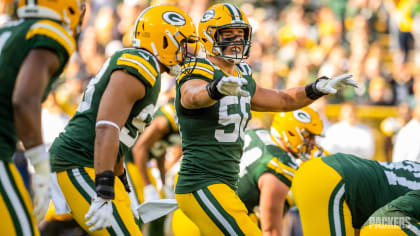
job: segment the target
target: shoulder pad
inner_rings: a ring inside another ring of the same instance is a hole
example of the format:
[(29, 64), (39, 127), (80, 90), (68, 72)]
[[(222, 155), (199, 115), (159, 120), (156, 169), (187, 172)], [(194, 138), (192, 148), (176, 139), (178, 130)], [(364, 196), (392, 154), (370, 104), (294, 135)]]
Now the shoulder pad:
[(117, 65), (122, 66), (136, 70), (142, 77), (146, 79), (148, 83), (153, 87), (156, 81), (156, 77), (160, 74), (159, 65), (155, 60), (154, 56), (149, 53), (145, 53), (148, 52), (143, 50), (129, 49), (123, 49), (117, 53), (117, 57), (116, 62)]
[(65, 48), (70, 57), (76, 49), (76, 41), (66, 29), (61, 25), (53, 21), (49, 20), (40, 20), (33, 24), (28, 31), (26, 35), (26, 39), (28, 40), (38, 35), (46, 36), (53, 39)]

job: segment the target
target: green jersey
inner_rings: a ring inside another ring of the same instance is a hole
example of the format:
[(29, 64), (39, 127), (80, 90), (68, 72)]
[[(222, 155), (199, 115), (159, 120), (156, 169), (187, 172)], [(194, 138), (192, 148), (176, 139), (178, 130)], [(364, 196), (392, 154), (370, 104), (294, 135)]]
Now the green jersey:
[(184, 65), (181, 73), (177, 78), (177, 91), (175, 105), (182, 142), (183, 156), (178, 181), (176, 187), (176, 193), (180, 194), (192, 192), (212, 184), (224, 183), (236, 191), (239, 171), (239, 165), (245, 133), (244, 130), (251, 116), (250, 109), (250, 101), (256, 90), (256, 84), (252, 77), (251, 70), (248, 64), (243, 62), (235, 66), (235, 76), (241, 77), (247, 80), (248, 84), (241, 87), (250, 93), (251, 97), (230, 96), (226, 96), (219, 100), (213, 105), (209, 107), (197, 109), (189, 109), (183, 108), (180, 102), (180, 89), (184, 82), (193, 79), (199, 79), (209, 82), (220, 78), (227, 75), (218, 67), (208, 60), (203, 58), (197, 58), (194, 60)]
[(416, 236), (420, 235), (420, 190), (413, 190), (401, 196), (387, 204), (373, 213), (365, 223), (363, 227), (383, 227), (392, 227), (392, 225), (399, 225), (401, 229), (407, 235), (411, 236)]
[(413, 190), (398, 198), (394, 200), (389, 203), (383, 208), (375, 213), (375, 216), (379, 217), (380, 216), (392, 216), (395, 210), (407, 216), (411, 217), (417, 220), (417, 222), (420, 222), (420, 190)]
[[(167, 148), (180, 144), (180, 138), (178, 130), (179, 130), (178, 126), (175, 121), (176, 120), (175, 113), (175, 109), (173, 104), (169, 103), (161, 106), (154, 114), (153, 117), (155, 118), (159, 116), (163, 117), (166, 119), (168, 126), (170, 130), (168, 134), (165, 135), (162, 139), (157, 141), (152, 147), (149, 151), (149, 158), (161, 158), (165, 153)], [(134, 162), (131, 150), (125, 156), (125, 161)]]
[(60, 65), (59, 68), (49, 81), (43, 99), (46, 98), (51, 88), (52, 83), (58, 78), (67, 63), (68, 59), (76, 48), (76, 43), (74, 39), (61, 24), (45, 19), (27, 19), (25, 20), (13, 21), (0, 28), (0, 79), (1, 83), (0, 90), (0, 150), (0, 160), (11, 161), (12, 156), (16, 148), (17, 136), (13, 113), (12, 100), (13, 91), (18, 74), (25, 59), (31, 50), (37, 48), (45, 48), (51, 50), (58, 56)]
[(173, 104), (167, 104), (162, 106), (155, 112), (154, 117), (160, 116), (165, 118), (167, 122), (170, 129), (169, 133), (165, 135), (162, 139), (156, 142), (152, 147), (149, 152), (151, 158), (158, 158), (162, 157), (165, 153), (167, 148), (170, 147), (181, 144), (178, 125), (176, 124), (176, 120), (175, 109)]
[(259, 205), (260, 193), (258, 186), (258, 178), (265, 173), (271, 173), (290, 188), (296, 169), (297, 171), (298, 166), (293, 157), (279, 147), (272, 139), (268, 130), (262, 129), (246, 130), (245, 139), (244, 152), (241, 159), (240, 167), (240, 177), (238, 187), (238, 195), (247, 208), (249, 212), (253, 211), (254, 207)]
[(106, 61), (96, 76), (92, 78), (85, 91), (84, 97), (75, 114), (68, 124), (65, 129), (54, 142), (50, 150), (52, 167), (52, 171), (58, 171), (80, 167), (93, 167), (94, 157), (95, 125), (100, 102), (103, 94), (109, 82), (112, 72), (118, 70), (122, 70), (140, 80), (146, 86), (146, 94), (142, 99), (135, 102), (124, 126), (120, 132), (120, 143), (118, 157), (124, 156), (129, 149), (133, 146), (136, 140), (145, 127), (152, 119), (153, 112), (160, 89), (160, 76), (159, 65), (153, 55), (144, 50), (131, 48), (121, 50), (117, 52)]
[(418, 190), (414, 190), (409, 192), (403, 196), (391, 202), (390, 204), (393, 208), (397, 209), (402, 212), (406, 215), (411, 217), (415, 219), (419, 222), (420, 222), (420, 189)]
[(345, 191), (344, 198), (350, 209), (352, 216), (352, 220), (354, 228), (360, 228), (372, 213), (394, 199), (412, 190), (420, 189), (420, 163), (412, 161), (394, 162), (381, 162), (359, 158), (349, 154), (339, 153), (322, 158), (323, 161), (337, 171), (342, 176)]

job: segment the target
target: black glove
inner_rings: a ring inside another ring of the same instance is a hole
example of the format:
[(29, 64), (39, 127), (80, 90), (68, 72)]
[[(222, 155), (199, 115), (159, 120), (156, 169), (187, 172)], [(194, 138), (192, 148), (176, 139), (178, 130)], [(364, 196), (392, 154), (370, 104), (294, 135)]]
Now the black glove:
[(118, 176), (118, 177), (123, 184), (125, 189), (127, 192), (128, 193), (132, 192), (131, 191), (130, 187), (128, 182), (126, 169), (124, 167), (124, 171), (122, 175)]

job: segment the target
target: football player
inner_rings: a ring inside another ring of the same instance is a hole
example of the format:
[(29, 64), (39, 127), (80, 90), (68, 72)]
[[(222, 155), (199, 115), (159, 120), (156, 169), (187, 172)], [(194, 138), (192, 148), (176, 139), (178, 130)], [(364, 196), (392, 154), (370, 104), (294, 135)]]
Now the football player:
[(281, 235), (283, 223), (283, 215), (289, 207), (293, 206), (293, 200), (288, 194), (295, 173), (299, 165), (295, 159), (299, 158), (302, 162), (310, 159), (311, 153), (315, 146), (315, 137), (323, 132), (323, 123), (318, 113), (310, 107), (306, 107), (292, 112), (281, 113), (277, 113), (274, 117), (270, 132), (264, 129), (248, 130), (245, 135), (244, 153), (241, 158), (240, 169), (240, 177), (238, 185), (238, 195), (247, 208), (249, 213), (253, 212), (255, 207), (259, 206), (260, 219), (261, 229), (264, 235)]
[[(161, 197), (168, 198), (173, 198), (173, 191), (165, 182), (166, 176), (165, 157), (167, 148), (173, 147), (173, 156), (171, 163), (176, 162), (181, 157), (182, 153), (180, 145), (180, 139), (178, 130), (178, 126), (175, 121), (175, 109), (172, 103), (168, 103), (163, 105), (154, 113), (152, 122), (141, 135), (131, 151), (125, 157), (129, 181), (131, 182), (137, 198), (140, 204), (146, 201), (160, 199)], [(157, 186), (156, 179), (154, 178), (148, 165), (150, 159), (156, 159), (162, 184), (161, 193), (157, 192)], [(149, 226), (149, 235), (163, 235), (164, 218), (150, 222), (152, 223)]]
[[(84, 13), (84, 4), (82, 0), (58, 0), (53, 2), (46, 0), (29, 1), (19, 0), (17, 9), (18, 21), (13, 21), (0, 28), (0, 78), (1, 82), (0, 95), (1, 108), (0, 113), (0, 144), (1, 148), (0, 169), (0, 202), (1, 222), (0, 231), (5, 235), (39, 235), (36, 225), (42, 220), (48, 208), (50, 199), (48, 187), (50, 167), (48, 154), (42, 138), (41, 123), (41, 103), (47, 96), (53, 83), (64, 69), (70, 57), (76, 49), (76, 40)], [(25, 155), (34, 167), (35, 171), (32, 182), (32, 189), (34, 196), (34, 209), (29, 194), (25, 188), (21, 177), (12, 161), (12, 156), (16, 149), (18, 139), (21, 140), (26, 150)]]
[(295, 174), (291, 188), (293, 196), (301, 217), (304, 235), (358, 235), (360, 229), (372, 213), (394, 199), (412, 190), (420, 190), (420, 163), (412, 161), (394, 162), (382, 162), (364, 159), (348, 154), (339, 153), (311, 160), (302, 165)]
[(123, 157), (134, 144), (139, 135), (151, 120), (156, 102), (160, 89), (160, 73), (167, 72), (173, 74), (179, 72), (180, 65), (186, 57), (186, 50), (188, 42), (193, 42), (197, 40), (194, 26), (190, 17), (177, 7), (159, 5), (147, 8), (138, 17), (133, 29), (133, 48), (122, 49), (113, 54), (104, 64), (98, 73), (90, 82), (87, 87), (82, 101), (73, 117), (65, 129), (54, 142), (50, 150), (51, 156), (52, 169), (56, 174), (59, 189), (63, 194), (66, 201), (61, 201), (62, 206), (66, 204), (68, 208), (72, 213), (73, 217), (85, 230), (89, 230), (94, 235), (142, 235), (130, 207), (129, 194), (130, 190), (123, 164)]
[[(275, 114), (271, 128), (271, 132), (265, 129), (255, 129), (246, 131), (244, 143), (244, 152), (241, 158), (240, 169), (240, 177), (238, 185), (238, 196), (245, 205), (249, 214), (254, 213), (255, 207), (259, 206), (260, 220), (260, 224), (263, 235), (281, 235), (283, 222), (283, 215), (289, 207), (293, 206), (293, 200), (288, 194), (293, 180), (294, 174), (300, 164), (295, 159), (303, 161), (310, 159), (311, 153), (316, 146), (315, 141), (315, 135), (321, 135), (323, 128), (323, 123), (318, 113), (310, 107), (305, 107), (292, 112), (283, 112)], [(181, 235), (189, 228), (188, 235), (198, 235), (196, 226), (191, 223), (181, 225), (181, 219), (185, 222), (187, 221), (180, 212), (175, 212), (173, 219), (173, 230), (175, 235)]]
[(248, 57), (250, 51), (252, 30), (247, 18), (239, 8), (228, 3), (214, 5), (207, 10), (200, 21), (198, 29), (199, 38), (206, 52), (206, 58), (196, 58), (185, 64), (177, 79), (177, 92), (175, 104), (182, 141), (183, 157), (175, 192), (177, 201), (181, 210), (200, 228), (202, 235), (260, 235), (261, 231), (249, 219), (246, 208), (235, 192), (239, 175), (239, 162), (242, 152), (244, 130), (251, 116), (250, 111), (290, 111), (306, 106), (325, 94), (334, 94), (339, 89), (345, 86), (357, 86), (356, 82), (350, 79), (351, 75), (347, 74), (333, 78), (321, 77), (312, 84), (302, 87), (285, 90), (272, 90), (259, 87), (252, 78), (252, 71), (249, 65), (241, 60)]
[[(165, 185), (165, 177), (166, 173), (165, 162), (165, 154), (168, 147), (180, 148), (180, 143), (179, 128), (175, 121), (175, 109), (172, 103), (169, 103), (162, 106), (155, 112), (153, 120), (139, 139), (132, 150), (131, 159), (139, 169), (142, 179), (136, 183), (142, 185), (140, 191), (145, 194), (140, 199), (141, 202), (152, 200), (155, 200), (160, 198), (158, 191), (156, 189), (156, 181), (152, 175), (148, 167), (149, 159), (156, 159), (160, 173), (160, 176), (162, 184), (162, 189), (165, 194), (164, 195), (170, 196), (172, 191), (169, 187)], [(181, 157), (183, 151), (176, 149), (174, 155), (175, 153), (174, 159), (177, 160)]]
[(385, 205), (370, 216), (363, 226), (360, 232), (360, 236), (416, 236), (420, 235), (420, 190), (413, 190)]

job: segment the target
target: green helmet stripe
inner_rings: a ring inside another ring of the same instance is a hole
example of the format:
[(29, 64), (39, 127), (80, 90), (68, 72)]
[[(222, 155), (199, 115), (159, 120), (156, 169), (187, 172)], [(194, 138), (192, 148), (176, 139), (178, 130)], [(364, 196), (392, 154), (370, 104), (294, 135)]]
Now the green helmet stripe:
[[(235, 6), (231, 4), (227, 3), (225, 3), (224, 6), (228, 9), (232, 16), (232, 21), (234, 21), (241, 20), (242, 22), (242, 17), (239, 10), (236, 6)], [(238, 18), (237, 16), (239, 16), (239, 20)]]

